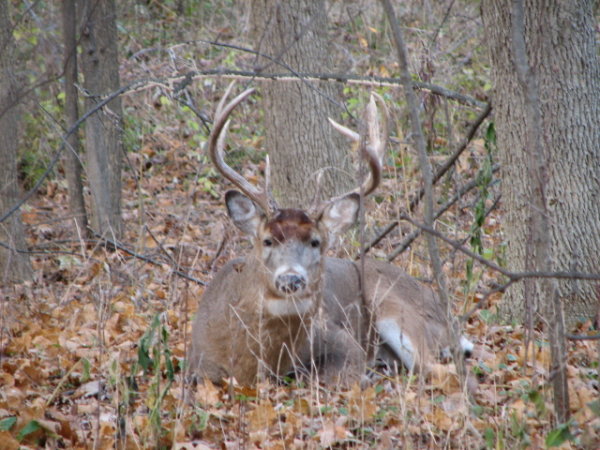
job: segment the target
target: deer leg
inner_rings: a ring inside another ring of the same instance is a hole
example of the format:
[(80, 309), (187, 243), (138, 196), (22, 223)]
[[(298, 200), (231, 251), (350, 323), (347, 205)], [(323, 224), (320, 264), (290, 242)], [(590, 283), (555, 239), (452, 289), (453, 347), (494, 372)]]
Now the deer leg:
[(319, 329), (315, 335), (310, 356), (306, 357), (304, 367), (309, 368), (313, 375), (317, 375), (321, 384), (332, 387), (337, 385), (348, 386), (361, 381), (365, 370), (365, 353), (352, 334), (344, 328), (333, 327), (326, 330)]
[(415, 369), (416, 357), (414, 345), (410, 339), (402, 330), (394, 319), (385, 319), (377, 321), (376, 326), (378, 332), (382, 343), (386, 344), (391, 349), (395, 355), (409, 371), (413, 371)]

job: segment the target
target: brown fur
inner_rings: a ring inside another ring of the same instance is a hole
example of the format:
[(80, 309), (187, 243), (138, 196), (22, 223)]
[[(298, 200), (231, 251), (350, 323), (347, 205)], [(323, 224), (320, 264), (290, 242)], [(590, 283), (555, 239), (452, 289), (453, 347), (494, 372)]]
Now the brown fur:
[(303, 242), (311, 239), (315, 225), (313, 221), (308, 216), (304, 211), (296, 209), (284, 209), (279, 211), (275, 218), (269, 221), (265, 226), (269, 231), (276, 242), (282, 243), (289, 239), (296, 239)]
[[(251, 384), (259, 377), (272, 375), (281, 376), (294, 369), (305, 369), (326, 384), (340, 383), (347, 384), (360, 380), (368, 361), (378, 354), (401, 359), (412, 367), (426, 366), (429, 358), (447, 343), (447, 317), (440, 309), (436, 296), (396, 267), (372, 259), (357, 263), (323, 256), (332, 241), (356, 222), (360, 205), (360, 193), (365, 196), (376, 188), (381, 178), (381, 163), (389, 136), (389, 115), (382, 97), (373, 93), (366, 112), (367, 132), (361, 136), (332, 121), (334, 127), (357, 143), (368, 140), (370, 145), (360, 146), (370, 168), (370, 174), (358, 190), (323, 201), (315, 198), (309, 215), (299, 210), (279, 209), (270, 191), (268, 175), (263, 189), (253, 186), (231, 169), (223, 160), (224, 137), (221, 133), (227, 126), (227, 118), (234, 107), (254, 92), (248, 89), (225, 106), (226, 99), (233, 89), (231, 85), (217, 109), (209, 142), (209, 152), (216, 168), (242, 191), (228, 191), (225, 197), (230, 217), (235, 225), (254, 240), (253, 252), (245, 258), (230, 262), (216, 275), (200, 303), (193, 326), (190, 367), (198, 376), (219, 384), (224, 378), (235, 377), (241, 384)], [(380, 106), (382, 119), (380, 128), (376, 99)], [(386, 341), (380, 346), (379, 337)]]
[[(310, 273), (307, 291), (311, 307), (301, 313), (282, 317), (271, 314), (266, 306), (268, 302), (290, 302), (289, 298), (279, 293), (271, 281), (273, 269), (265, 268), (271, 258), (263, 259), (263, 240), (276, 238), (281, 241), (281, 249), (270, 248), (277, 254), (285, 251), (285, 246), (310, 247), (308, 239), (317, 237), (325, 242), (328, 233), (321, 223), (313, 223), (300, 211), (287, 210), (270, 221), (264, 219), (254, 240), (254, 251), (244, 259), (233, 260), (220, 271), (205, 292), (194, 322), (190, 360), (191, 369), (202, 379), (206, 377), (217, 384), (232, 376), (242, 384), (253, 384), (258, 376), (281, 376), (299, 368), (318, 376), (320, 381), (328, 385), (337, 382), (348, 384), (361, 380), (368, 362), (378, 355), (399, 363), (397, 356), (380, 347), (375, 324), (381, 319), (392, 318), (410, 339), (415, 349), (416, 369), (425, 367), (442, 346), (448, 345), (446, 318), (433, 291), (424, 287), (396, 266), (372, 259), (364, 260), (364, 286), (360, 286), (362, 263), (318, 256), (320, 260)], [(327, 247), (325, 243), (319, 251), (322, 256)]]

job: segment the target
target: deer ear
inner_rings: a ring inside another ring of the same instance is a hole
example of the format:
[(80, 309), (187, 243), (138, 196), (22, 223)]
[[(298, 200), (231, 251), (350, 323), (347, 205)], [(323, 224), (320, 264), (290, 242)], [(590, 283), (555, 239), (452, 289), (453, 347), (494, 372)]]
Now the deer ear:
[(335, 200), (326, 205), (321, 214), (318, 220), (328, 230), (329, 236), (329, 242), (333, 242), (335, 238), (349, 229), (357, 221), (360, 204), (360, 196), (356, 193), (351, 193)]
[(240, 192), (235, 190), (231, 190), (226, 192), (225, 200), (229, 215), (235, 225), (246, 234), (252, 236), (256, 236), (259, 225), (261, 221), (265, 216), (264, 212), (251, 200)]

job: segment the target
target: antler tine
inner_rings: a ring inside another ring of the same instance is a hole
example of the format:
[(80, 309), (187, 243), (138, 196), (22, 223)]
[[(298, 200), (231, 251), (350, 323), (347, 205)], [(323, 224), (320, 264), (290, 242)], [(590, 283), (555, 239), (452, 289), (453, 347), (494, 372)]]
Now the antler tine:
[[(369, 175), (359, 188), (342, 195), (330, 199), (329, 202), (352, 193), (362, 193), (366, 196), (373, 192), (378, 186), (381, 180), (382, 166), (382, 161), (389, 138), (389, 112), (382, 97), (372, 91), (369, 104), (366, 111), (366, 118), (369, 138), (369, 142), (365, 145), (361, 145), (361, 154), (366, 159), (370, 169)], [(338, 131), (346, 136), (354, 142), (361, 143), (361, 136), (357, 133), (337, 123), (330, 118), (329, 119), (330, 124)], [(382, 114), (382, 122), (380, 127), (377, 107), (375, 99), (379, 104)], [(318, 206), (319, 210), (328, 202), (321, 202)], [(315, 203), (315, 211), (317, 207)]]
[(212, 129), (209, 140), (209, 151), (212, 162), (220, 173), (237, 187), (248, 197), (261, 207), (266, 214), (270, 216), (277, 210), (277, 206), (270, 191), (270, 168), (267, 158), (267, 165), (264, 188), (262, 189), (255, 187), (228, 165), (224, 162), (224, 151), (226, 134), (230, 121), (227, 119), (235, 107), (256, 91), (254, 88), (246, 90), (240, 94), (227, 104), (225, 104), (236, 82), (232, 82), (217, 107)]
[(320, 197), (321, 193), (321, 184), (323, 175), (323, 171), (322, 169), (318, 171), (316, 182), (316, 186), (313, 198), (307, 212), (310, 217), (314, 217), (322, 208), (324, 204)]
[[(367, 120), (369, 136), (369, 143), (363, 148), (363, 155), (367, 160), (371, 170), (370, 175), (363, 185), (364, 193), (365, 196), (371, 193), (377, 188), (381, 181), (382, 163), (389, 137), (389, 112), (382, 97), (372, 91), (369, 104), (367, 108)], [(380, 123), (378, 117), (377, 107), (375, 103), (376, 98), (382, 110), (382, 122), (380, 131)]]

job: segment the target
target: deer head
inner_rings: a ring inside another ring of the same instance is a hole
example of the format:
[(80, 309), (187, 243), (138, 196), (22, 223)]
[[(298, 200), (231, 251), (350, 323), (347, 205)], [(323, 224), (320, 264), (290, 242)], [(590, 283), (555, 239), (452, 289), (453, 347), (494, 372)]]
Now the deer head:
[[(310, 299), (319, 289), (322, 257), (336, 237), (351, 227), (357, 219), (360, 202), (360, 194), (367, 195), (375, 190), (381, 179), (381, 162), (389, 136), (388, 113), (382, 98), (373, 92), (366, 114), (368, 139), (329, 119), (334, 128), (359, 144), (361, 154), (367, 161), (371, 172), (360, 187), (350, 192), (322, 201), (317, 194), (310, 208), (306, 211), (298, 209), (279, 209), (270, 189), (270, 168), (267, 156), (264, 184), (262, 188), (255, 187), (224, 162), (224, 146), (229, 116), (235, 107), (256, 91), (250, 88), (226, 104), (233, 87), (232, 83), (217, 108), (209, 141), (209, 150), (211, 158), (218, 171), (241, 191), (228, 191), (225, 196), (229, 215), (235, 225), (253, 239), (254, 250), (252, 263), (259, 265), (263, 283), (267, 288), (268, 309), (275, 315), (290, 315), (309, 308), (312, 303)], [(376, 102), (381, 106), (383, 121), (380, 131)]]

